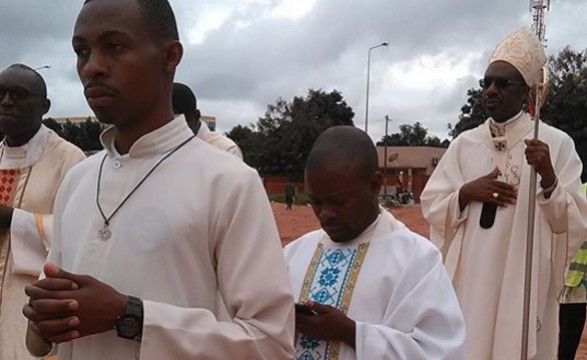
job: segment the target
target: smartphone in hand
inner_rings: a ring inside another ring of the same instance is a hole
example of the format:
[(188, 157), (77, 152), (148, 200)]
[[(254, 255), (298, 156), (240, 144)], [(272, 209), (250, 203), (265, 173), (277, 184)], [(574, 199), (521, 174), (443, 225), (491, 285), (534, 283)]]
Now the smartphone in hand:
[(295, 311), (301, 313), (305, 315), (314, 316), (318, 315), (318, 313), (310, 308), (306, 305), (302, 303), (295, 303)]

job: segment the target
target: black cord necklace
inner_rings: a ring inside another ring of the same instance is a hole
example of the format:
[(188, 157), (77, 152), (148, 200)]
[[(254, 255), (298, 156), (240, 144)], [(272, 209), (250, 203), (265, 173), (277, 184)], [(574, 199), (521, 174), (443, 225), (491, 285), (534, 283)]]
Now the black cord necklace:
[(194, 135), (189, 138), (180, 144), (168, 153), (157, 162), (138, 183), (107, 218), (99, 202), (100, 190), (100, 186), (103, 169), (104, 164), (108, 154), (105, 154), (100, 165), (97, 183), (96, 202), (97, 207), (104, 221), (103, 228), (98, 231), (98, 236), (104, 241), (106, 241), (113, 235), (109, 228), (110, 221), (114, 216), (123, 206), (127, 201), (154, 171), (159, 165), (174, 153), (193, 139), (196, 136)]

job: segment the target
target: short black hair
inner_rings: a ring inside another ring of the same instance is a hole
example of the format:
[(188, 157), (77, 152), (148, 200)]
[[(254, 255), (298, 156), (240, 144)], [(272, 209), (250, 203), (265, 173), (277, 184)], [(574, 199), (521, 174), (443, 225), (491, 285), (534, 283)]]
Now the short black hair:
[[(176, 21), (174, 13), (168, 0), (136, 0), (142, 9), (143, 15), (149, 30), (156, 40), (162, 41), (179, 40), (179, 35)], [(85, 0), (83, 4), (84, 5), (95, 0)]]
[(378, 157), (376, 148), (370, 137), (363, 131), (353, 126), (334, 126), (326, 130), (316, 139), (308, 156), (305, 167), (306, 171), (310, 171), (320, 169), (331, 163), (338, 162), (342, 162), (355, 166), (361, 176), (368, 180), (375, 174), (378, 169)]
[(173, 85), (172, 100), (173, 110), (176, 115), (183, 114), (190, 115), (195, 114), (197, 107), (197, 101), (195, 96), (191, 89), (186, 85), (182, 83), (174, 83)]
[(47, 87), (44, 79), (37, 71), (30, 67), (26, 65), (20, 63), (16, 63), (7, 67), (6, 70), (15, 68), (18, 69), (24, 70), (29, 72), (34, 76), (36, 80), (35, 89), (34, 89), (38, 94), (42, 96), (47, 97)]

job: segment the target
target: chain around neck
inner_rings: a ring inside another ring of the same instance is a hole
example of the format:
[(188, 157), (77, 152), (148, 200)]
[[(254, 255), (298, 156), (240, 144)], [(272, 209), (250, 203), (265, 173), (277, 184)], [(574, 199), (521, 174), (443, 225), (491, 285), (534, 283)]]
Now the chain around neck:
[(106, 216), (100, 204), (99, 200), (101, 188), (101, 180), (103, 169), (104, 164), (108, 154), (106, 153), (103, 158), (100, 165), (98, 177), (97, 181), (96, 202), (97, 207), (104, 221), (104, 225), (107, 227), (110, 221), (114, 216), (123, 206), (127, 201), (145, 181), (155, 170), (158, 166), (178, 150), (192, 140), (196, 136), (192, 134), (192, 136), (180, 144), (169, 152), (156, 163), (129, 193), (121, 202), (109, 216)]

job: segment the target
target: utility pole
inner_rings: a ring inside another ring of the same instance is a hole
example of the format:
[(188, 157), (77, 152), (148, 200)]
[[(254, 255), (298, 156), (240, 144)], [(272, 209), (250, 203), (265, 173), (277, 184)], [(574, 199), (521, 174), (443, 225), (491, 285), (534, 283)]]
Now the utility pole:
[(385, 127), (384, 148), (384, 204), (386, 200), (387, 201), (388, 192), (387, 191), (388, 187), (387, 183), (388, 163), (388, 126), (390, 119), (388, 115), (386, 115), (385, 118)]
[(368, 135), (368, 121), (369, 101), (369, 91), (370, 73), (371, 51), (374, 49), (381, 47), (385, 47), (389, 45), (390, 44), (386, 41), (378, 45), (370, 47), (368, 50), (367, 65), (367, 74), (366, 87), (365, 110), (365, 131)]

